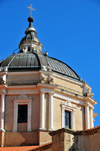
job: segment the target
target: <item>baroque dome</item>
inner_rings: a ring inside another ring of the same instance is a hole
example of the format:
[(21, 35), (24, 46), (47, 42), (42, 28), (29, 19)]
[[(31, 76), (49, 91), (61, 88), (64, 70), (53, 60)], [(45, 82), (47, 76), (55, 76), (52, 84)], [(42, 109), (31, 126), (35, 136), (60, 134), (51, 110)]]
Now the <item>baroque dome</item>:
[(37, 53), (33, 52), (34, 53), (27, 52), (29, 53), (21, 53), (13, 54), (7, 58), (5, 60), (1, 61), (0, 66), (1, 70), (3, 70), (7, 69), (9, 71), (7, 72), (20, 71), (37, 71), (41, 69), (47, 71), (51, 71), (61, 74), (74, 78), (78, 80), (80, 80), (80, 78), (75, 71), (66, 64), (54, 58), (49, 57), (46, 55), (41, 53)]
[(8, 57), (4, 60), (0, 61), (0, 71), (6, 71), (10, 72), (21, 71), (40, 71), (38, 70), (52, 71), (57, 73), (60, 74), (73, 78), (77, 80), (81, 80), (79, 76), (77, 74), (73, 69), (63, 62), (54, 58), (50, 57), (49, 57), (47, 53), (44, 53), (40, 50), (42, 50), (42, 45), (38, 37), (37, 38), (37, 33), (32, 23), (35, 20), (31, 17), (28, 18), (29, 23), (29, 27), (26, 29), (25, 34), (26, 34), (22, 39), (19, 45), (19, 49), (20, 49), (18, 53), (17, 54), (13, 54)]

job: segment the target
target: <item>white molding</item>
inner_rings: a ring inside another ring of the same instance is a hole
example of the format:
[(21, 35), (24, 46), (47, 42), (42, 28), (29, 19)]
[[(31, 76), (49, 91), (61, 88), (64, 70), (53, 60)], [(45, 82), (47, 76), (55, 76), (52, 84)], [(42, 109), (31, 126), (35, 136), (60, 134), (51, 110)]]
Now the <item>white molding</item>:
[(54, 93), (53, 89), (41, 88), (40, 91), (44, 93)]
[(90, 90), (93, 88), (86, 83), (84, 83), (83, 86), (84, 87), (88, 88)]
[(89, 108), (88, 104), (86, 104), (85, 109), (85, 123), (86, 129), (89, 129), (90, 127), (89, 118), (90, 120), (89, 115)]
[(89, 106), (90, 108), (94, 109), (94, 106), (88, 101), (86, 101), (85, 104), (85, 106)]
[(90, 103), (90, 100), (93, 104), (94, 105), (98, 104), (96, 103), (98, 102), (93, 99), (89, 97), (84, 97), (85, 101), (89, 101)]
[(73, 103), (82, 105), (83, 107), (85, 104), (85, 102), (81, 100), (69, 97), (63, 94), (59, 93), (55, 92), (57, 93), (54, 93), (54, 97), (59, 98), (64, 100), (68, 100)]
[(39, 94), (40, 93), (39, 90), (24, 90), (23, 92), (23, 88), (22, 90), (10, 90), (5, 94), (8, 95), (20, 95), (20, 93), (24, 95), (25, 94), (34, 94), (32, 95), (36, 94)]
[(47, 74), (52, 74), (52, 76), (54, 72), (50, 71), (39, 70), (40, 73)]
[(53, 131), (53, 93), (49, 93), (49, 130), (52, 131)]
[(42, 87), (53, 88), (57, 88), (57, 86), (49, 84), (38, 83), (37, 86), (38, 87)]
[[(71, 95), (75, 97), (75, 94), (67, 91), (65, 90), (62, 92), (65, 94)], [(84, 97), (80, 95), (78, 95), (77, 98), (80, 99), (84, 99)], [(58, 88), (55, 90), (61, 92), (61, 89)], [(76, 93), (79, 93), (77, 90)], [(75, 91), (74, 90), (74, 92), (75, 92)]]
[(90, 128), (94, 127), (93, 118), (93, 110), (94, 109), (90, 108), (90, 111), (91, 123), (90, 127), (91, 126)]
[[(62, 128), (65, 127), (65, 122), (64, 117), (65, 111), (67, 111), (71, 112), (71, 129), (74, 130), (75, 130), (75, 112), (76, 108), (71, 106), (71, 103), (69, 103), (70, 101), (69, 100), (65, 102), (66, 103), (61, 104), (62, 110)], [(67, 105), (68, 104), (70, 105)]]
[(18, 105), (21, 104), (25, 104), (23, 105), (27, 104), (28, 106), (28, 112), (27, 115), (28, 113), (28, 117), (27, 120), (28, 118), (27, 127), (27, 131), (31, 131), (31, 122), (32, 114), (31, 116), (32, 112), (31, 114), (32, 106), (32, 99), (29, 99), (27, 95), (23, 95), (25, 96), (21, 95), (20, 95), (17, 100), (17, 97), (14, 101), (13, 99), (14, 103), (14, 114), (13, 127), (13, 132), (17, 132), (17, 126), (18, 112)]
[(38, 129), (42, 130), (45, 130), (44, 125), (44, 93), (42, 91), (40, 94), (40, 128)]
[[(78, 96), (77, 99), (76, 98), (74, 98), (74, 100), (75, 100), (77, 101), (80, 102), (79, 104), (84, 105), (85, 103), (82, 103), (82, 102), (85, 102), (88, 101), (94, 105), (96, 105), (97, 103), (95, 100), (89, 97), (81, 97), (81, 96)], [(69, 94), (75, 97), (74, 95), (72, 95), (71, 93), (67, 93), (67, 92), (65, 92), (65, 91), (63, 92), (64, 94), (58, 93), (62, 91), (60, 89), (59, 92), (57, 92), (54, 94), (55, 97), (58, 97), (61, 98), (62, 97), (62, 99), (64, 99), (65, 100), (65, 97), (64, 96), (68, 97), (68, 96), (66, 96), (67, 94)], [(70, 98), (73, 100), (73, 98), (69, 97)], [(58, 89), (55, 89), (58, 90)], [(82, 100), (79, 99), (82, 99)], [(65, 94), (66, 94), (66, 95)], [(63, 97), (62, 96), (63, 96)], [(83, 101), (82, 100), (83, 100)]]
[(36, 85), (21, 85), (17, 86), (10, 86), (6, 87), (9, 89), (13, 89), (20, 88), (20, 89), (25, 88), (27, 89), (32, 88), (37, 88)]
[(18, 99), (16, 100), (25, 99), (31, 99), (31, 97), (29, 97), (25, 94), (21, 94), (20, 96), (14, 98), (16, 99), (14, 100)]
[(4, 119), (5, 113), (4, 114), (5, 110), (5, 93), (2, 93), (1, 96), (1, 123), (0, 128), (3, 129), (4, 129), (4, 121), (5, 117)]
[(61, 75), (57, 75), (59, 74), (53, 72), (54, 77), (56, 77), (64, 80), (69, 81), (78, 85), (83, 86), (83, 82), (78, 81), (66, 76)]

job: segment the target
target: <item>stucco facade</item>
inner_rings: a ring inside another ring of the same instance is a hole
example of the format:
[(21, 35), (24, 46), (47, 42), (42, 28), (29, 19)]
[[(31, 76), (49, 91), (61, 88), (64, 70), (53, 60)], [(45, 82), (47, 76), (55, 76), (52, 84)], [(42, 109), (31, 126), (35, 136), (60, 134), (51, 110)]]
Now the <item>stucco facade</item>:
[[(31, 121), (31, 125), (30, 125), (32, 133), (40, 133), (41, 131), (39, 131), (40, 127), (40, 113), (41, 107), (40, 103), (41, 99), (41, 95), (43, 92), (44, 96), (44, 109), (42, 115), (44, 117), (42, 122), (44, 126), (42, 131), (46, 132), (46, 133), (49, 132), (50, 126), (50, 119), (51, 113), (49, 112), (50, 108), (50, 99), (49, 95), (53, 93), (52, 102), (53, 100), (52, 109), (53, 119), (51, 119), (53, 124), (53, 130), (56, 130), (64, 127), (64, 111), (66, 110), (70, 112), (73, 114), (71, 118), (71, 129), (76, 130), (85, 130), (86, 128), (86, 120), (85, 116), (86, 112), (86, 107), (88, 104), (89, 110), (89, 115), (88, 128), (92, 128), (91, 121), (92, 121), (93, 124), (93, 116), (91, 120), (91, 108), (93, 111), (93, 107), (96, 103), (97, 102), (90, 97), (84, 97), (84, 89), (88, 87), (90, 88), (88, 85), (81, 82), (75, 81), (75, 80), (68, 77), (62, 76), (59, 77), (59, 74), (56, 74), (50, 71), (46, 76), (45, 76), (45, 72), (41, 70), (42, 71), (28, 72), (20, 72), (12, 73), (6, 72), (2, 73), (2, 75), (6, 75), (6, 79), (5, 83), (0, 85), (1, 87), (1, 97), (4, 90), (5, 90), (4, 94), (5, 96), (4, 123), (5, 137), (3, 144), (10, 146), (9, 145), (8, 141), (13, 142), (14, 141), (13, 137), (17, 139), (18, 136), (20, 138), (18, 144), (14, 144), (12, 143), (12, 145), (20, 145), (25, 142), (19, 134), (23, 131), (23, 133), (28, 131), (27, 126), (28, 128), (27, 123), (17, 123), (16, 126), (16, 130), (14, 130), (14, 118), (16, 118), (16, 115), (14, 115), (14, 102), (18, 101), (19, 104), (20, 102), (25, 104), (31, 100), (31, 116), (30, 114)], [(39, 134), (37, 134), (37, 144), (45, 143), (46, 142), (50, 141), (47, 136), (42, 140), (46, 140), (39, 142)], [(51, 74), (54, 78), (54, 80), (51, 85), (49, 82), (49, 77)], [(30, 81), (35, 81), (35, 77), (37, 81), (37, 85), (30, 84)], [(41, 80), (41, 74), (42, 74), (46, 77), (44, 81)], [(29, 145), (30, 144), (34, 144), (35, 142), (30, 141)], [(11, 140), (10, 140), (8, 136), (11, 136)], [(29, 132), (30, 137), (31, 137), (31, 133)], [(36, 138), (35, 134), (33, 139)], [(91, 91), (89, 90), (87, 89), (87, 91)], [(28, 85), (24, 84), (27, 83)]]

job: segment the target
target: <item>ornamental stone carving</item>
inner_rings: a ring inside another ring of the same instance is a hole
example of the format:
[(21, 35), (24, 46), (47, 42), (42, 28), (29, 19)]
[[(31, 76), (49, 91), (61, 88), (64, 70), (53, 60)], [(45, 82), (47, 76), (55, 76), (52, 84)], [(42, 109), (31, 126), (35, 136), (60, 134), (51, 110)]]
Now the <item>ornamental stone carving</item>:
[(45, 79), (45, 78), (44, 74), (41, 74), (41, 81), (44, 81)]
[(41, 69), (44, 71), (51, 71), (51, 68), (49, 66), (45, 66), (41, 65)]
[(31, 99), (33, 98), (26, 96), (28, 95), (21, 94), (20, 96), (16, 97), (15, 96), (15, 100), (20, 99)]
[(53, 82), (54, 79), (52, 75), (49, 75), (49, 83), (52, 84), (53, 84), (54, 80)]
[(66, 100), (65, 105), (72, 106), (71, 102), (68, 100)]
[(5, 84), (6, 82), (6, 75), (3, 75), (1, 79), (1, 84)]

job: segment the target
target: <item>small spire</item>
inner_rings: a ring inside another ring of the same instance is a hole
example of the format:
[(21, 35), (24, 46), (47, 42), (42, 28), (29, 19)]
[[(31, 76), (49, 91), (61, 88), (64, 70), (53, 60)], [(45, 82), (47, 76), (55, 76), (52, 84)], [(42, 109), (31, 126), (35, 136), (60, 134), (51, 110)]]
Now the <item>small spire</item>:
[(33, 27), (32, 21), (33, 23), (34, 19), (33, 17), (29, 17), (28, 19), (29, 25), (29, 27)]
[(30, 4), (30, 8), (28, 5), (27, 8), (30, 9), (30, 17), (28, 18), (29, 26), (28, 28), (31, 27), (33, 28), (33, 24), (31, 23), (35, 20), (34, 19), (32, 16), (32, 11), (34, 11), (36, 10), (32, 8), (32, 4)]
[(36, 10), (32, 8), (32, 4), (30, 4), (30, 8), (28, 5), (27, 8), (30, 9), (30, 17), (32, 17), (32, 11), (34, 11)]

